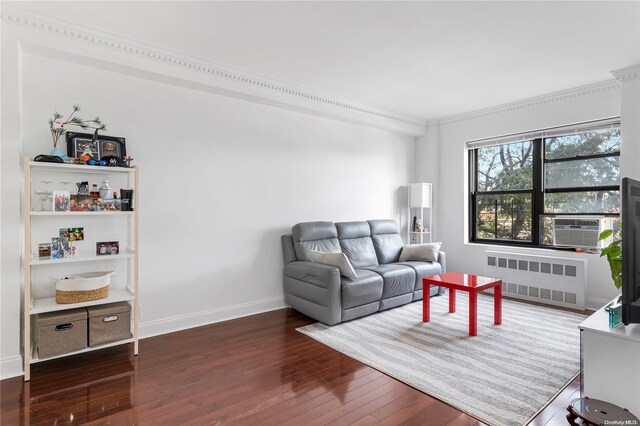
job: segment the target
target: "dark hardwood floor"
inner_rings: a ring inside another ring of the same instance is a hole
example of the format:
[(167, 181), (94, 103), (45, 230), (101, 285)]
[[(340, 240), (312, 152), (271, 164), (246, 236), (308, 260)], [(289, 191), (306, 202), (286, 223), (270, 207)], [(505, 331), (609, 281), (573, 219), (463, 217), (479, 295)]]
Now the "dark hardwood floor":
[[(316, 425), (361, 425), (378, 423), (386, 425), (480, 425), (477, 420), (443, 403), (299, 333), (295, 328), (314, 322), (289, 308), (142, 340), (139, 356), (133, 357), (130, 345), (117, 347), (33, 365), (31, 382), (24, 383), (21, 377), (4, 380), (0, 383), (1, 425), (51, 425), (90, 424), (98, 425), (177, 424)], [(566, 425), (565, 409), (571, 399), (579, 396), (579, 383), (577, 378), (533, 421), (533, 425)]]

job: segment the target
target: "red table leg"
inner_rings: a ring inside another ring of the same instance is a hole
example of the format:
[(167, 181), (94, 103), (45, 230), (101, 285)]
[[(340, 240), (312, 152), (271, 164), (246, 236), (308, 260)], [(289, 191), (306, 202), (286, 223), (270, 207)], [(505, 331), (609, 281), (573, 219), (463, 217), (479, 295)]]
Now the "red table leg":
[[(430, 320), (430, 298), (429, 291), (423, 291), (423, 322), (429, 322)], [(423, 288), (426, 285), (428, 290), (429, 286), (428, 284), (423, 284)]]
[(477, 336), (477, 293), (472, 289), (470, 289), (469, 294), (469, 336)]
[(501, 301), (502, 297), (502, 281), (498, 285), (494, 287), (494, 324), (499, 325), (502, 323), (502, 305)]
[(452, 288), (449, 288), (449, 312), (451, 313), (455, 313), (456, 309), (456, 290)]

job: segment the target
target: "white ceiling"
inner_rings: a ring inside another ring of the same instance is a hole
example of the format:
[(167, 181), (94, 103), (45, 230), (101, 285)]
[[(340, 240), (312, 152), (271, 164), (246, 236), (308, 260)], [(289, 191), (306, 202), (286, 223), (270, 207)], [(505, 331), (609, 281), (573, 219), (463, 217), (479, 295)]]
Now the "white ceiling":
[(612, 70), (640, 63), (640, 2), (584, 1), (556, 2), (168, 2), (147, 1), (143, 2), (38, 2), (10, 3), (19, 7), (179, 52), (370, 106), (425, 119), (447, 116), (610, 79)]

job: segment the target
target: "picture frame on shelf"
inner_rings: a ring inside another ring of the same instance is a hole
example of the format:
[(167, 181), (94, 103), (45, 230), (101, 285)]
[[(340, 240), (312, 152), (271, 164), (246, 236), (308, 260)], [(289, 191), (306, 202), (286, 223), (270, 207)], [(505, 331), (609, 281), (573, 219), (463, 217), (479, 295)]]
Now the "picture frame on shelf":
[(64, 237), (52, 237), (51, 240), (51, 249), (50, 251), (51, 255), (51, 259), (60, 259), (75, 256), (76, 251), (74, 247), (70, 243), (68, 238)]
[(109, 242), (96, 242), (96, 256), (115, 255), (119, 255), (119, 241), (113, 241)]
[(99, 160), (98, 140), (94, 141), (92, 134), (88, 134), (73, 132), (66, 132), (67, 150), (67, 156), (78, 158), (85, 154), (89, 155), (90, 159)]
[(98, 199), (95, 206), (99, 211), (121, 211), (121, 200), (117, 199)]
[(107, 156), (114, 156), (120, 158), (126, 156), (126, 148), (124, 138), (114, 138), (117, 140), (101, 140), (100, 138), (98, 139), (99, 145), (99, 154), (101, 159)]
[(51, 241), (50, 251), (51, 255), (51, 259), (58, 259), (62, 258), (64, 254), (62, 245), (61, 238), (52, 238)]
[(126, 145), (125, 138), (100, 135), (94, 140), (94, 135), (89, 133), (66, 132), (67, 148), (67, 156), (72, 157), (81, 158), (84, 152), (91, 157), (89, 158), (97, 161), (106, 156), (115, 156), (120, 158), (126, 156)]
[(77, 211), (89, 211), (93, 205), (94, 203), (95, 197), (87, 196), (82, 196), (78, 195), (77, 198), (76, 207), (75, 207)]
[(48, 243), (39, 243), (38, 245), (38, 249), (39, 259), (42, 260), (46, 260), (51, 259), (51, 244), (50, 242)]
[(76, 241), (80, 241), (84, 240), (84, 228), (80, 227), (73, 228), (59, 228), (59, 236), (68, 238), (70, 242)]
[(61, 212), (70, 211), (71, 209), (70, 195), (69, 191), (54, 190), (52, 193), (53, 207), (53, 211), (57, 212)]

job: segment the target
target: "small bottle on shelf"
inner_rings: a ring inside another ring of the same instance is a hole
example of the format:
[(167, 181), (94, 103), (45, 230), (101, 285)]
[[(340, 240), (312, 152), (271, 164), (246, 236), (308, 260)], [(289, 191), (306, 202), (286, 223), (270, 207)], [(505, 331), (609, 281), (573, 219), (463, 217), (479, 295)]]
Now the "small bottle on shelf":
[(100, 195), (100, 194), (97, 184), (92, 184), (91, 190), (90, 192), (90, 196), (97, 197), (101, 196)]
[(111, 188), (109, 185), (109, 181), (107, 180), (103, 180), (101, 186), (99, 190), (99, 194), (100, 198), (104, 199), (108, 199), (111, 194)]

